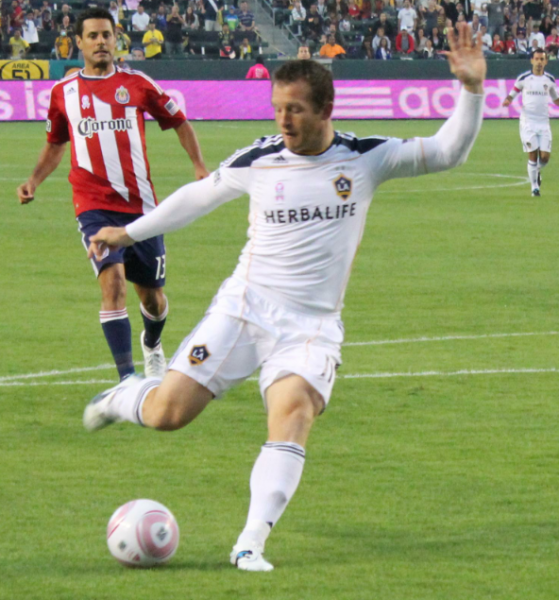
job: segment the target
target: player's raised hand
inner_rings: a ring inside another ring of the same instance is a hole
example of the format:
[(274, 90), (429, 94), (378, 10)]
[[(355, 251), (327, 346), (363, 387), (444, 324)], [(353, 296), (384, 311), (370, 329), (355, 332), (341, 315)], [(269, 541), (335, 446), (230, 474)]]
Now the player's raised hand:
[(104, 227), (90, 238), (90, 245), (88, 251), (88, 258), (94, 258), (98, 261), (102, 260), (108, 253), (108, 251), (121, 247), (131, 246), (135, 243), (133, 239), (128, 236), (124, 227)]
[(34, 200), (35, 186), (34, 184), (28, 181), (20, 185), (17, 189), (17, 193), (20, 204), (25, 204), (29, 203)]
[(472, 37), (471, 27), (466, 23), (457, 23), (458, 35), (451, 28), (448, 32), (448, 39), (450, 51), (444, 52), (449, 62), (451, 70), (464, 85), (467, 90), (473, 93), (483, 93), (483, 82), (485, 78), (487, 69), (486, 63), (482, 49), (482, 44), (481, 33), (478, 33), (474, 41)]

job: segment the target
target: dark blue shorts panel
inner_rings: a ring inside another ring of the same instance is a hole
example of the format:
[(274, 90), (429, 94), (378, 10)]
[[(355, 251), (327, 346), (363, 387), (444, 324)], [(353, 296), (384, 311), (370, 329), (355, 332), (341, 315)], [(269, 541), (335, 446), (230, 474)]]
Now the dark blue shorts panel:
[[(119, 263), (124, 265), (126, 280), (144, 287), (156, 288), (165, 286), (165, 248), (163, 234), (141, 242), (136, 242), (133, 246), (112, 251), (100, 261), (93, 259), (91, 261), (95, 272), (97, 276), (107, 265)], [(91, 210), (80, 214), (77, 218), (84, 245), (87, 249), (90, 244), (90, 238), (103, 227), (124, 227), (136, 220), (142, 215), (127, 214), (104, 210)]]

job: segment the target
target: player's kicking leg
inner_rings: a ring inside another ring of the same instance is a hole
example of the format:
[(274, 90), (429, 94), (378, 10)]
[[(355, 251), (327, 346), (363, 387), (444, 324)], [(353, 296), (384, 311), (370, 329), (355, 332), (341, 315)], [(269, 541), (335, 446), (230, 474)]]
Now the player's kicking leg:
[[(544, 151), (540, 148), (538, 156), (538, 188), (541, 194), (542, 181), (542, 177), (541, 172), (547, 165), (549, 161), (550, 157), (550, 151)], [(549, 137), (548, 144), (549, 150), (551, 149), (551, 140)], [(543, 143), (546, 143), (546, 140), (543, 140)]]
[(230, 561), (241, 570), (252, 571), (270, 571), (274, 567), (263, 556), (266, 541), (273, 527), (282, 515), (298, 486), (302, 475), (305, 459), (305, 447), (309, 433), (315, 418), (324, 408), (325, 403), (322, 396), (304, 379), (297, 375), (291, 375), (272, 384), (266, 391), (266, 401), (268, 409), (268, 441), (264, 444), (253, 468), (250, 481), (251, 499), (246, 524), (231, 552)]

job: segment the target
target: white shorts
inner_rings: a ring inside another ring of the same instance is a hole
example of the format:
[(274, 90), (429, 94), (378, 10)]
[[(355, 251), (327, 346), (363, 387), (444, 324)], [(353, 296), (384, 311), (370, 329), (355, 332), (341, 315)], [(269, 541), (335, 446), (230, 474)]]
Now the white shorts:
[(539, 149), (541, 151), (550, 153), (551, 151), (552, 135), (549, 123), (538, 123), (520, 122), (520, 135), (523, 146), (524, 152), (531, 152)]
[(195, 380), (218, 397), (231, 387), (243, 382), (261, 366), (259, 379), (260, 389), (264, 402), (266, 389), (279, 379), (292, 374), (301, 376), (320, 393), (326, 405), (329, 400), (335, 380), (336, 369), (341, 363), (340, 347), (343, 340), (343, 325), (337, 316), (322, 317), (309, 315), (288, 309), (264, 297), (238, 280), (231, 278), (225, 281), (203, 319), (182, 343), (169, 365), (169, 369), (181, 372)]

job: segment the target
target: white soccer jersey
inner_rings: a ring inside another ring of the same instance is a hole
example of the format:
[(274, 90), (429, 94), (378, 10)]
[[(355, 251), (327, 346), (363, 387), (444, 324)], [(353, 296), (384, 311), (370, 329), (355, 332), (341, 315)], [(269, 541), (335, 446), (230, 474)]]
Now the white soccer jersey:
[(555, 78), (547, 72), (540, 76), (535, 75), (531, 71), (527, 71), (518, 77), (509, 95), (513, 98), (522, 92), (522, 100), (521, 123), (527, 124), (532, 123), (542, 124), (548, 122), (549, 118), (549, 99), (555, 100), (559, 97), (557, 92)]
[(250, 197), (248, 241), (241, 254), (233, 277), (282, 305), (311, 314), (337, 314), (342, 308), (344, 295), (352, 264), (363, 233), (367, 211), (376, 188), (386, 179), (412, 176), (443, 170), (462, 163), (467, 156), (481, 125), (484, 97), (462, 92), (455, 113), (432, 138), (416, 138), (407, 140), (372, 137), (360, 139), (350, 134), (336, 134), (330, 147), (319, 156), (297, 155), (286, 148), (280, 135), (265, 137), (235, 154), (207, 179), (187, 185), (173, 194), (154, 211), (126, 228), (129, 235), (137, 241), (177, 229), (219, 205), (248, 192)]

